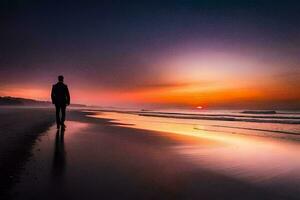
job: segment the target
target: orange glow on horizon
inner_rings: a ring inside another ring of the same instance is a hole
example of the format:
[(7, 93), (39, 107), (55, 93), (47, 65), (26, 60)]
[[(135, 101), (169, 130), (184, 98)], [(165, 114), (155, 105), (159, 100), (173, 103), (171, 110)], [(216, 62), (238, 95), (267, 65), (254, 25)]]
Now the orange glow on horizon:
[(10, 88), (0, 89), (0, 96), (9, 96), (23, 98), (34, 99), (39, 100), (46, 101), (50, 99), (49, 94), (50, 96), (50, 91), (46, 90), (43, 88), (28, 88), (8, 87)]
[[(258, 88), (236, 88), (211, 86), (202, 88), (201, 86), (196, 85), (187, 85), (172, 87), (144, 88), (120, 91), (112, 90), (102, 90), (100, 89), (95, 91), (76, 88), (77, 89), (70, 90), (73, 103), (81, 103), (89, 105), (116, 105), (121, 102), (125, 105), (128, 103), (134, 103), (145, 104), (149, 103), (157, 105), (180, 105), (191, 106), (199, 109), (203, 109), (203, 107), (212, 107), (218, 105), (222, 105), (243, 104), (243, 102), (266, 102), (276, 100), (283, 101), (287, 101), (295, 99), (300, 99), (300, 95), (296, 93), (290, 94), (284, 94), (289, 91), (284, 90), (284, 87), (278, 86), (267, 90), (262, 87)], [(32, 88), (28, 87), (24, 88), (19, 88), (16, 87), (12, 88), (0, 89), (0, 96), (10, 96), (50, 101), (50, 92), (51, 88)]]
[[(287, 105), (291, 102), (300, 102), (300, 93), (298, 91), (300, 80), (296, 73), (280, 74), (274, 78), (274, 73), (267, 67), (260, 67), (266, 64), (254, 58), (236, 55), (230, 55), (211, 52), (207, 52), (203, 55), (183, 56), (175, 56), (175, 58), (167, 58), (156, 65), (162, 69), (161, 76), (153, 79), (149, 79), (150, 75), (144, 74), (145, 81), (137, 84), (132, 83), (128, 83), (128, 87), (123, 85), (101, 86), (101, 83), (93, 84), (92, 88), (90, 83), (77, 77), (69, 78), (67, 81), (71, 95), (71, 102), (92, 105), (126, 105), (130, 104), (141, 105), (146, 104), (168, 106), (181, 106), (197, 108), (198, 109), (218, 107), (236, 107), (254, 105), (269, 106), (278, 103), (283, 105)], [(48, 85), (39, 86), (29, 83), (10, 86), (0, 86), (0, 96), (11, 96), (50, 101), (51, 83), (45, 83)], [(278, 67), (271, 62), (267, 64)], [(289, 77), (293, 74), (293, 78)]]

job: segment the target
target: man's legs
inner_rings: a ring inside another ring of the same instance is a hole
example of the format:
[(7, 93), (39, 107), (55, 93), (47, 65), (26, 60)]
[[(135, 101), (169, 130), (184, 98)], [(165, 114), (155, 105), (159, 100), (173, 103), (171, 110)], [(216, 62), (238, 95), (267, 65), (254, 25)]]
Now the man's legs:
[(56, 120), (57, 128), (61, 127), (60, 126), (61, 121), (60, 120), (60, 113), (61, 107), (59, 105), (55, 105), (56, 109)]
[(61, 107), (62, 116), (61, 119), (61, 124), (64, 128), (65, 127), (65, 123), (64, 125), (65, 120), (66, 106), (64, 105), (62, 106)]

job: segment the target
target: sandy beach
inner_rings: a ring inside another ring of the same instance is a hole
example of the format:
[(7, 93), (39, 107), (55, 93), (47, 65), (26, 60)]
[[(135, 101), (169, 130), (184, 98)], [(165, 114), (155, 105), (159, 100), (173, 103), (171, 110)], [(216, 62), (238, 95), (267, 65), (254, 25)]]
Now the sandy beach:
[(53, 115), (53, 110), (48, 108), (30, 108), (18, 107), (20, 108), (12, 107), (1, 107), (0, 112), (0, 172), (0, 196), (7, 195), (7, 191), (11, 188), (14, 183), (18, 181), (19, 174), (22, 170), (25, 163), (31, 155), (31, 149), (37, 138), (39, 134), (47, 130), (49, 126), (53, 125), (54, 120)]
[[(284, 171), (272, 160), (281, 157), (279, 152), (273, 152), (280, 155), (274, 159), (274, 155), (269, 155), (270, 159), (257, 155), (257, 159), (249, 154), (245, 150), (227, 142), (207, 137), (198, 137), (174, 133), (165, 131), (147, 130), (140, 127), (133, 128), (130, 124), (124, 124), (108, 119), (105, 113), (96, 113), (96, 117), (89, 117), (90, 113), (74, 110), (68, 112), (67, 128), (63, 131), (57, 131), (54, 125), (40, 135), (32, 147), (30, 159), (26, 162), (19, 175), (19, 182), (14, 184), (9, 192), (12, 199), (121, 199), (273, 199), (297, 199), (300, 193), (299, 186), (298, 160), (293, 159), (296, 164), (289, 167), (281, 160)], [(254, 148), (260, 144), (283, 146), (291, 152), (299, 149), (299, 142), (269, 138), (258, 139), (245, 136), (238, 136), (240, 141), (249, 141)], [(281, 155), (295, 155), (289, 152)], [(268, 166), (268, 162), (274, 167)], [(275, 151), (277, 147), (272, 147)]]

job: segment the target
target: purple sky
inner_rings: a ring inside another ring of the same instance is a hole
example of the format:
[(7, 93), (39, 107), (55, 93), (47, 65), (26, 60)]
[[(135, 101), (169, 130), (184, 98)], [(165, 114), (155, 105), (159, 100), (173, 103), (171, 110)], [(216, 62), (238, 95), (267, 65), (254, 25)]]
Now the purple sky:
[(2, 1), (1, 5), (0, 60), (0, 95), (8, 95), (21, 96), (39, 99), (49, 99), (49, 91), (58, 74), (63, 74), (71, 90), (74, 102), (101, 105), (155, 105), (192, 106), (203, 103), (209, 107), (249, 107), (300, 108), (300, 96), (298, 83), (300, 78), (300, 48), (299, 3), (292, 1), (277, 3), (270, 1), (223, 1), (153, 1), (95, 1), (83, 2), (63, 1), (26, 1)]

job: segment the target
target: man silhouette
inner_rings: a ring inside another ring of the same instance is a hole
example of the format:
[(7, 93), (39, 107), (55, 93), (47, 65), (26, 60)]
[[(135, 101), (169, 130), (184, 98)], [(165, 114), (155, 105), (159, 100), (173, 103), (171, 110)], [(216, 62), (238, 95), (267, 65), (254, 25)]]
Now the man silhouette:
[[(56, 110), (56, 119), (57, 129), (59, 129), (61, 125), (63, 127), (61, 128), (65, 128), (66, 127), (64, 123), (65, 119), (65, 113), (67, 104), (68, 105), (70, 105), (70, 96), (69, 91), (67, 85), (63, 83), (64, 79), (65, 78), (61, 75), (59, 76), (58, 77), (58, 81), (57, 83), (53, 85), (52, 89), (51, 94), (52, 103), (55, 104)], [(60, 111), (61, 113), (61, 118), (60, 115)]]

